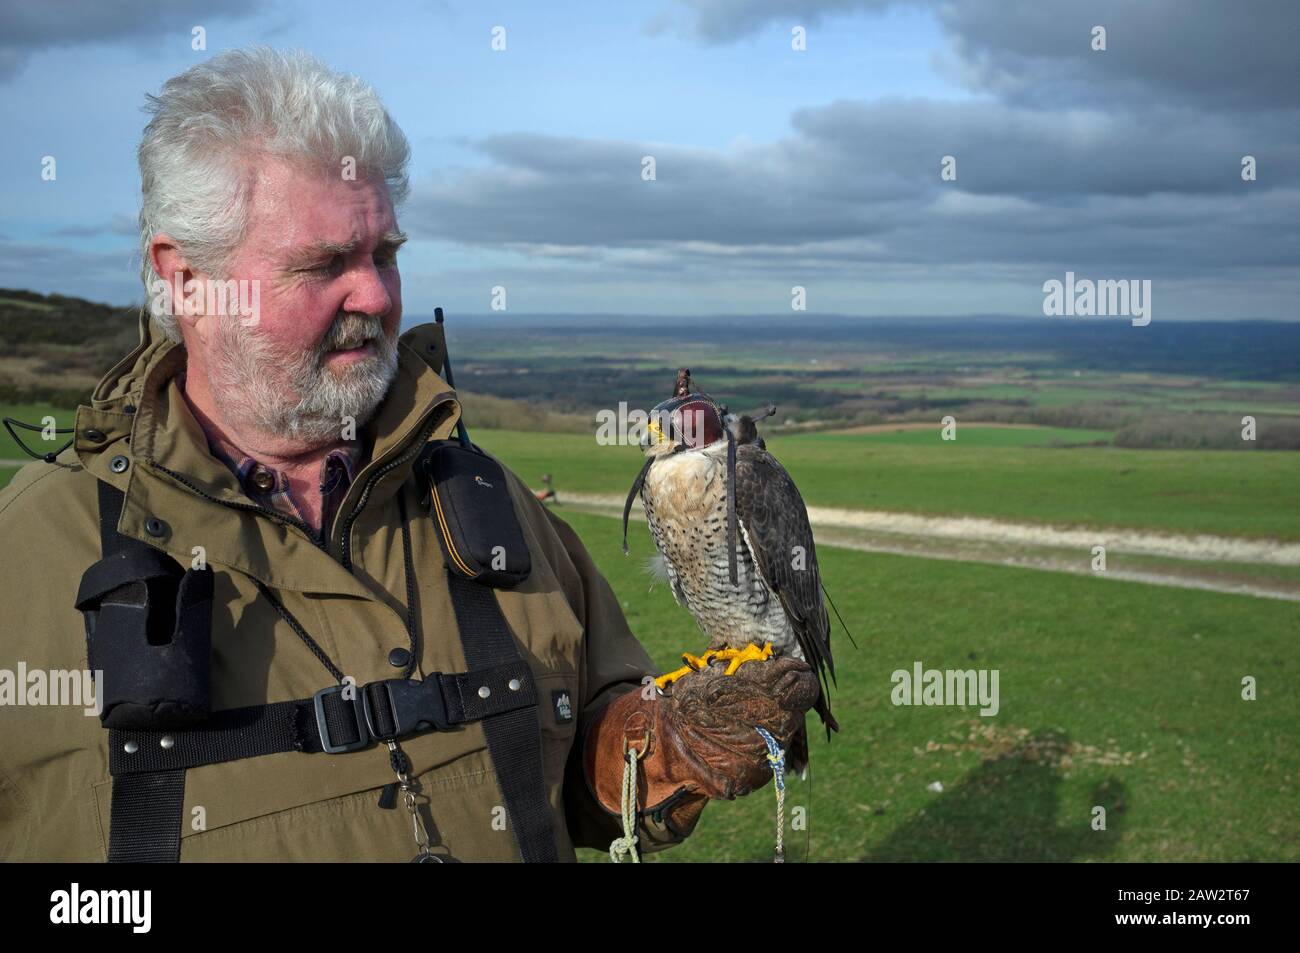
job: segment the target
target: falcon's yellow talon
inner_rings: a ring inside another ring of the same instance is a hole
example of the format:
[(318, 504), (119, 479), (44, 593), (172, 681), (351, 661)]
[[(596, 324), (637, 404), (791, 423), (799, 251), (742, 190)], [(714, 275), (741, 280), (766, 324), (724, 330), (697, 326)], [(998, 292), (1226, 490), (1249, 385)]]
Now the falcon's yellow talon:
[(663, 674), (655, 679), (656, 686), (661, 690), (665, 689), (669, 685), (688, 674), (697, 671), (689, 666), (685, 666), (669, 673)]
[(712, 650), (708, 650), (700, 656), (696, 656), (689, 653), (682, 653), (681, 657), (685, 665), (678, 669), (662, 675), (655, 679), (656, 684), (661, 690), (675, 681), (692, 672), (699, 671), (708, 665), (711, 659), (716, 653)]
[(695, 656), (689, 653), (682, 653), (682, 660), (688, 666), (697, 671), (708, 665), (710, 661), (717, 653), (713, 650), (708, 650), (700, 656)]
[(740, 665), (750, 661), (764, 661), (773, 657), (772, 645), (769, 641), (761, 649), (752, 643), (741, 650), (726, 648), (719, 650), (708, 650), (698, 657), (688, 653), (682, 653), (682, 659), (686, 663), (683, 667), (655, 678), (656, 685), (662, 690), (677, 680), (693, 672), (701, 670), (715, 660), (728, 661), (728, 666), (723, 675), (732, 676)]
[(768, 641), (761, 650), (758, 646), (752, 644), (747, 646), (742, 650), (726, 650), (727, 655), (718, 652), (717, 657), (729, 659), (729, 663), (724, 675), (734, 675), (739, 666), (750, 661), (765, 661), (771, 658), (773, 654), (772, 645)]

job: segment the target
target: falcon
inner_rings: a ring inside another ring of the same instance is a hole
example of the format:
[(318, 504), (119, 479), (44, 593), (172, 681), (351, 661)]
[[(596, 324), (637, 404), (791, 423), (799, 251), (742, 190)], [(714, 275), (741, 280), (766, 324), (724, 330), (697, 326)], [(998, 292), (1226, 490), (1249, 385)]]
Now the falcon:
[[(627, 553), (627, 530), (631, 507), (639, 494), (675, 600), (689, 611), (710, 641), (703, 655), (682, 654), (684, 666), (657, 679), (660, 689), (718, 660), (726, 663), (725, 675), (732, 675), (740, 665), (785, 654), (804, 661), (816, 670), (822, 690), (815, 707), (829, 735), (840, 728), (830, 712), (828, 675), (834, 681), (829, 628), (813, 538), (805, 504), (791, 476), (766, 449), (753, 415), (734, 415), (706, 394), (694, 391), (688, 369), (679, 371), (673, 397), (652, 409), (641, 445), (646, 460), (629, 493), (623, 513), (623, 551)], [(806, 735), (799, 733), (805, 757), (793, 761), (806, 763)], [(757, 420), (776, 412), (771, 405)]]

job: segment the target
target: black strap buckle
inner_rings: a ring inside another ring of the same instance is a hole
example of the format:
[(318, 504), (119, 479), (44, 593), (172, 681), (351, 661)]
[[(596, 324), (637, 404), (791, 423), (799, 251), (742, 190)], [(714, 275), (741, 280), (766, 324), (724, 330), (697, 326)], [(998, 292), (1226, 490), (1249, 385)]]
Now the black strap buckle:
[(356, 741), (339, 744), (334, 744), (331, 739), (325, 709), (325, 701), (328, 696), (339, 693), (350, 687), (357, 693), (364, 690), (353, 684), (341, 684), (327, 687), (316, 692), (313, 696), (315, 714), (318, 731), (324, 751), (330, 753), (345, 753), (360, 750), (370, 746), (373, 740), (367, 729), (367, 719), (363, 716), (362, 707), (357, 704), (356, 698), (349, 699), (343, 698), (342, 703), (348, 706), (355, 720), (358, 736)]
[[(439, 673), (433, 673), (423, 680), (405, 679), (390, 679), (368, 683), (360, 692), (365, 724), (371, 738), (383, 742), (430, 730), (447, 730), (451, 728)], [(383, 730), (388, 723), (393, 727), (390, 731)]]

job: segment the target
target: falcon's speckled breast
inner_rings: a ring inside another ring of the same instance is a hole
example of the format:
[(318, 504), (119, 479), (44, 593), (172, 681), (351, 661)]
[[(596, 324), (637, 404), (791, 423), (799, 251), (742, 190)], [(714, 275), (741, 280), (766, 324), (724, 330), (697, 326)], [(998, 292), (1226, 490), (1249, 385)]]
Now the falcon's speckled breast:
[(726, 443), (719, 447), (682, 452), (657, 460), (647, 473), (642, 498), (651, 534), (664, 559), (674, 597), (690, 611), (714, 648), (738, 648), (770, 641), (778, 654), (804, 658), (793, 629), (779, 600), (773, 597), (756, 568), (743, 523), (737, 547), (738, 589), (729, 582), (726, 540)]

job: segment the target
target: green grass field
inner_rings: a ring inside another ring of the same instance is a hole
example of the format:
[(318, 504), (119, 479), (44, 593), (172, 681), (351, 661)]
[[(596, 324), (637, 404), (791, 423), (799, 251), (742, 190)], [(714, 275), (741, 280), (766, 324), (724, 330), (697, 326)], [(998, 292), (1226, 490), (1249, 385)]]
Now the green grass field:
[[(1076, 445), (1109, 441), (1114, 434), (1110, 431), (1043, 427), (1023, 428), (963, 425), (959, 424), (957, 430), (958, 442), (967, 447), (1016, 447)], [(850, 434), (845, 435), (868, 444), (900, 444), (912, 446), (944, 446), (938, 423), (923, 429), (902, 429)], [(805, 440), (812, 435), (798, 435), (798, 439)], [(796, 439), (774, 437), (773, 440)]]
[[(820, 552), (824, 580), (860, 645), (855, 652), (838, 629), (834, 637), (840, 685), (832, 704), (843, 729), (829, 744), (814, 733), (812, 780), (789, 782), (787, 812), (807, 807), (808, 830), (786, 832), (790, 858), (819, 860), (1164, 861), (1300, 860), (1300, 758), (1293, 737), (1300, 715), (1295, 604), (1022, 570), (827, 549)], [(622, 600), (631, 627), (663, 669), (676, 664), (677, 652), (702, 648), (699, 631), (662, 584), (651, 590), (643, 567), (652, 546), (644, 526), (633, 525), (630, 558), (621, 555), (617, 521), (561, 508), (556, 511), (575, 528)], [(774, 835), (774, 799), (771, 785), (738, 802), (711, 804), (688, 843), (657, 856), (665, 861), (769, 859)], [(1002, 710), (984, 718), (974, 708), (894, 707), (890, 674), (919, 660), (927, 667), (998, 669)], [(1258, 680), (1258, 701), (1242, 701), (1240, 680), (1247, 674)], [(1107, 831), (1093, 831), (1089, 824), (1096, 804), (1107, 810)], [(926, 790), (936, 780), (944, 793)]]
[[(42, 427), (45, 416), (53, 416), (58, 428), (71, 427), (75, 418), (75, 409), (57, 408), (47, 404), (6, 404), (0, 408), (0, 416), (13, 417), (22, 422)], [(15, 427), (16, 431), (28, 447), (38, 452), (57, 449), (73, 435), (69, 434), (57, 434), (52, 442), (44, 440), (42, 433)], [(0, 460), (32, 460), (19, 448), (11, 437), (7, 428), (0, 427)]]
[[(1131, 450), (1109, 447), (1056, 447), (1041, 445), (1043, 430), (958, 426), (958, 440), (945, 442), (934, 432), (855, 434), (802, 434), (772, 437), (767, 445), (795, 478), (808, 505), (943, 515), (969, 515), (1062, 525), (1106, 526), (1300, 540), (1300, 454), (1283, 451), (1226, 452), (1220, 451)], [(543, 473), (553, 473), (560, 493), (626, 493), (642, 461), (635, 446), (598, 446), (591, 436), (473, 430), (474, 439), (536, 487)], [(1070, 430), (1061, 435), (1099, 433)]]

